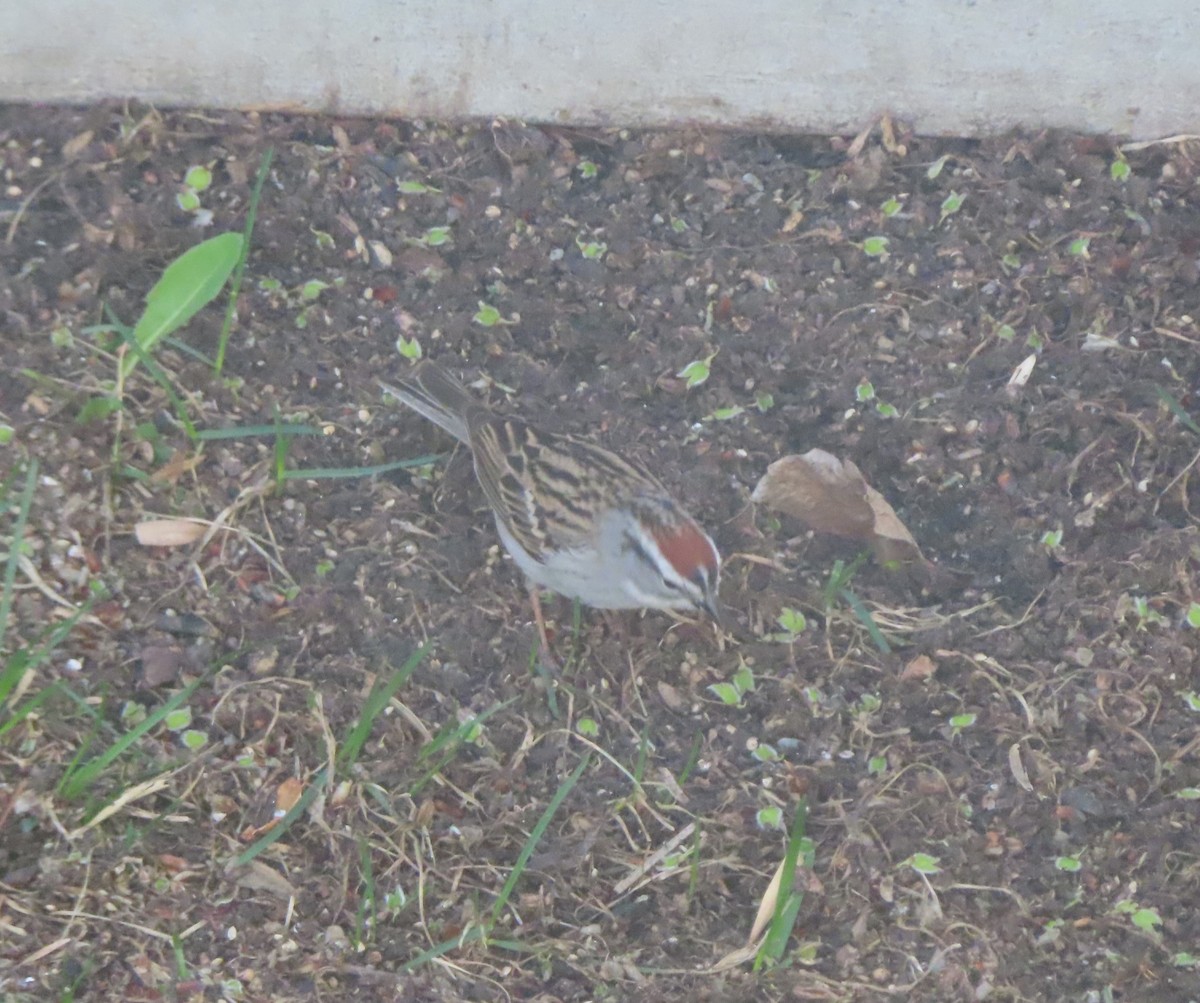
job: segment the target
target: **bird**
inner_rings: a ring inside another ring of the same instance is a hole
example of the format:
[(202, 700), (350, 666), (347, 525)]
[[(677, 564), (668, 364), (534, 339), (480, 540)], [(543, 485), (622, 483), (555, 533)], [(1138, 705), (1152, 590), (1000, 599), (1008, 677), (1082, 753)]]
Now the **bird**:
[(498, 414), (479, 400), (443, 366), (429, 359), (419, 363), (395, 386), (379, 381), (382, 389), (469, 447), (474, 467), (503, 545), (526, 577), (543, 659), (554, 665), (538, 591), (547, 590), (600, 610), (646, 609), (703, 612), (718, 624), (722, 623), (718, 596), (721, 559), (713, 540), (643, 465), (622, 457), (586, 438), (541, 430), (523, 420)]

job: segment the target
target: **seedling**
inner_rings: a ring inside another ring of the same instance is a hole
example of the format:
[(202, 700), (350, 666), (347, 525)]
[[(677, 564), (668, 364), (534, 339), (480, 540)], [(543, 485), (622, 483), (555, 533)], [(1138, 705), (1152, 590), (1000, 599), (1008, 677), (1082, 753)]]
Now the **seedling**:
[(584, 159), (577, 165), (577, 169), (583, 178), (587, 180), (594, 179), (598, 174), (598, 167), (594, 162)]
[(752, 669), (743, 662), (736, 671), (730, 681), (712, 684), (707, 688), (727, 706), (742, 707), (743, 695), (755, 689), (755, 681)]
[(1194, 629), (1200, 629), (1200, 602), (1194, 601), (1189, 604), (1185, 618), (1188, 625)]
[(1131, 169), (1129, 164), (1122, 154), (1118, 151), (1116, 159), (1110, 165), (1109, 171), (1111, 179), (1118, 182), (1124, 182), (1131, 176)]
[(1082, 236), (1072, 241), (1068, 247), (1068, 252), (1073, 256), (1080, 257), (1085, 259), (1090, 257), (1089, 253), (1090, 237)]
[(1049, 553), (1053, 554), (1060, 550), (1062, 546), (1063, 536), (1063, 530), (1057, 529), (1045, 532), (1041, 538), (1041, 545)]
[(949, 719), (949, 723), (951, 730), (951, 738), (957, 737), (964, 730), (974, 725), (977, 719), (977, 715), (973, 713), (964, 713), (953, 716)]
[(599, 260), (603, 258), (608, 248), (606, 243), (594, 241), (585, 241), (581, 238), (576, 238), (576, 244), (584, 258), (591, 260)]
[(938, 178), (942, 172), (948, 159), (948, 155), (943, 155), (931, 164), (926, 171), (926, 177), (930, 180), (934, 180)]
[(411, 180), (407, 180), (397, 183), (397, 191), (402, 194), (439, 194), (441, 190), (419, 181)]
[(1156, 940), (1160, 937), (1159, 929), (1162, 925), (1163, 921), (1157, 910), (1147, 907), (1142, 907), (1130, 899), (1118, 901), (1111, 910), (1117, 915), (1127, 915), (1134, 926)]
[(786, 606), (781, 611), (776, 622), (782, 630), (767, 636), (768, 640), (791, 645), (795, 643), (798, 638), (807, 628), (807, 620), (802, 612)]
[(711, 372), (711, 364), (720, 350), (716, 350), (702, 359), (690, 362), (675, 375), (679, 378), (685, 379), (687, 389), (692, 389), (701, 385), (708, 380)]
[(399, 354), (403, 357), (412, 361), (416, 361), (421, 359), (423, 355), (423, 351), (419, 340), (415, 338), (410, 339), (400, 335), (396, 341), (396, 347)]
[(896, 197), (891, 197), (882, 204), (880, 208), (884, 216), (888, 218), (895, 216), (902, 210), (903, 204)]
[(439, 247), (448, 244), (452, 241), (452, 234), (450, 226), (436, 226), (428, 229), (423, 236), (417, 239), (417, 243), (423, 246), (430, 247)]
[(1168, 623), (1167, 618), (1151, 606), (1148, 598), (1140, 595), (1129, 596), (1129, 601), (1138, 620), (1137, 631), (1146, 630), (1149, 625), (1164, 625)]
[(783, 814), (782, 809), (778, 806), (772, 805), (760, 809), (756, 814), (756, 823), (759, 828), (766, 830), (783, 828)]
[[(213, 178), (211, 170), (207, 167), (202, 165), (197, 165), (189, 168), (185, 175), (183, 188), (176, 197), (176, 203), (181, 210), (190, 214), (199, 214), (201, 207), (200, 194), (205, 191), (211, 186)], [(212, 213), (208, 213), (209, 221)]]
[(739, 405), (733, 405), (716, 409), (704, 420), (725, 421), (731, 420), (745, 413), (745, 408)]
[(760, 742), (756, 744), (751, 754), (757, 761), (765, 763), (777, 762), (781, 758), (778, 752), (774, 747), (767, 743)]
[(474, 322), (484, 327), (488, 328), (505, 323), (499, 310), (483, 301), (479, 301), (477, 311), (473, 317)]
[(886, 257), (888, 253), (888, 247), (889, 241), (887, 237), (877, 235), (865, 239), (860, 246), (865, 254), (869, 257)]
[(942, 201), (940, 213), (939, 224), (943, 222), (950, 216), (958, 212), (961, 208), (965, 200), (966, 196), (953, 191)]
[(928, 876), (938, 874), (941, 870), (939, 858), (925, 853), (920, 852), (912, 855), (902, 862), (901, 866), (906, 866), (922, 876)]

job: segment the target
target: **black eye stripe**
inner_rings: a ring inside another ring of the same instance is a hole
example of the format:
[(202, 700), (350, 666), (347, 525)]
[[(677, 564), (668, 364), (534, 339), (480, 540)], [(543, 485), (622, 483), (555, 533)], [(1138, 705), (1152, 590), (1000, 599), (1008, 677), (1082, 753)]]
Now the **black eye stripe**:
[(640, 541), (631, 533), (624, 533), (623, 541), (625, 549), (631, 551), (642, 561), (646, 564), (657, 569), (657, 567), (655, 563)]

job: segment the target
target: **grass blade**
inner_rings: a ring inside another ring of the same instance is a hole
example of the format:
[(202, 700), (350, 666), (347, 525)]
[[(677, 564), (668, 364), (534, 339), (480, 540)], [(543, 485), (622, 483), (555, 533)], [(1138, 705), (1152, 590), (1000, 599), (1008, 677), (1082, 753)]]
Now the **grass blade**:
[(299, 816), (304, 813), (318, 795), (325, 787), (328, 769), (323, 767), (315, 774), (298, 799), (277, 823), (234, 859), (235, 866), (243, 866), (250, 862), (283, 836)]
[(286, 435), (291, 436), (319, 436), (324, 434), (322, 429), (316, 426), (310, 425), (282, 423), (278, 425), (264, 424), (199, 430), (196, 437), (200, 440), (219, 440)]
[(36, 460), (31, 460), (26, 471), (25, 482), (21, 494), (4, 573), (3, 585), (0, 591), (0, 650), (3, 650), (15, 588), (15, 578), (22, 545), (36, 483), (38, 464)]
[(846, 602), (867, 631), (879, 651), (884, 654), (890, 654), (891, 650), (890, 645), (884, 636), (861, 600), (849, 589), (842, 589), (840, 594)]
[(489, 929), (495, 925), (525, 869), (529, 860), (557, 811), (591, 762), (591, 754), (586, 752), (573, 772), (560, 784), (553, 797), (527, 839), (490, 913), (488, 924)]
[(481, 727), (487, 719), (514, 703), (519, 698), (513, 697), (484, 711), (460, 723), (449, 722), (434, 738), (419, 750), (416, 761), (418, 765), (442, 750), (442, 754), (420, 779), (407, 787), (408, 796), (414, 796), (453, 759), (458, 750), (474, 730)]
[(269, 147), (263, 155), (250, 196), (246, 220), (238, 255), (234, 266), (232, 279), (213, 369), (215, 375), (220, 375), (223, 369), (227, 344), (232, 332), (233, 321), (242, 284), (256, 220), (263, 186), (271, 165), (274, 153), (273, 147)]
[(208, 680), (216, 669), (210, 669), (149, 714), (144, 720), (124, 734), (98, 756), (77, 768), (70, 768), (60, 784), (59, 791), (61, 796), (68, 800), (73, 800), (89, 789), (98, 777), (132, 745), (161, 722), (172, 712), (185, 703), (202, 683)]
[(386, 707), (398, 689), (406, 683), (420, 663), (430, 651), (429, 645), (422, 645), (415, 650), (400, 668), (385, 682), (381, 683), (377, 681), (366, 701), (357, 720), (343, 741), (337, 755), (338, 772), (347, 771), (355, 762), (371, 732), (375, 719)]
[(1174, 396), (1161, 387), (1156, 387), (1156, 394), (1172, 413), (1178, 421), (1195, 434), (1200, 436), (1200, 426), (1182, 406)]
[(310, 479), (333, 479), (367, 477), (385, 473), (396, 470), (425, 466), (433, 463), (440, 459), (440, 455), (431, 455), (362, 467), (340, 468), (310, 468), (284, 471), (282, 476), (283, 480)]

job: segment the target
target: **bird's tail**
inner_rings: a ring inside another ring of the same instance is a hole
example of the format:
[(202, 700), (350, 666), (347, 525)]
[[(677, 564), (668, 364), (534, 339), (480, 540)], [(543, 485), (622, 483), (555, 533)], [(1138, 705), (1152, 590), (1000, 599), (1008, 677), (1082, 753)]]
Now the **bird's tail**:
[(396, 387), (380, 381), (380, 386), (387, 392), (464, 443), (469, 443), (469, 428), (467, 416), (472, 408), (480, 405), (461, 382), (440, 366), (430, 360), (419, 364)]

